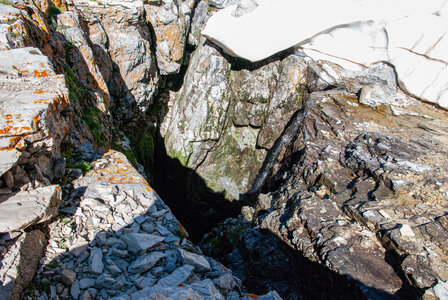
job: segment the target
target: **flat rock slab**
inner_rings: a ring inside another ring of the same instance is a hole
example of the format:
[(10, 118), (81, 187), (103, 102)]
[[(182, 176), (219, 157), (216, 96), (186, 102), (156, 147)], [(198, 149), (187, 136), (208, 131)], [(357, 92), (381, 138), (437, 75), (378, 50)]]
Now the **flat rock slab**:
[(56, 185), (38, 188), (31, 191), (26, 191), (17, 193), (12, 196), (6, 195), (0, 197), (0, 232), (8, 232), (21, 230), (31, 225), (42, 222), (51, 218), (58, 214), (58, 208), (61, 198), (61, 191), (60, 187)]
[(0, 52), (0, 176), (10, 169), (18, 160), (21, 156), (21, 152), (25, 147), (25, 142), (35, 142), (50, 139), (47, 144), (51, 145), (58, 142), (60, 138), (68, 132), (68, 127), (59, 113), (68, 105), (68, 90), (65, 85), (64, 75), (56, 75), (48, 58), (41, 53), (39, 49), (29, 47), (10, 50)]
[(126, 234), (121, 237), (126, 243), (128, 246), (128, 250), (132, 253), (139, 253), (137, 254), (143, 253), (155, 246), (161, 244), (164, 240), (164, 238), (156, 235), (151, 234), (139, 233), (129, 233), (131, 234)]

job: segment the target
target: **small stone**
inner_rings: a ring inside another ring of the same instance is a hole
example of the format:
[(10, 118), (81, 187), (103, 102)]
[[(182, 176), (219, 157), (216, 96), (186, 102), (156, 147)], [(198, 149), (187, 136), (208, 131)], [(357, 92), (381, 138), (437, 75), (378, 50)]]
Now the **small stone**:
[(164, 268), (162, 267), (155, 267), (151, 270), (151, 274), (155, 276), (156, 277), (160, 277), (164, 272)]
[(127, 250), (121, 250), (116, 248), (112, 248), (111, 250), (111, 254), (118, 256), (116, 257), (125, 258), (129, 256), (129, 255)]
[(131, 273), (141, 273), (146, 271), (152, 268), (161, 259), (167, 257), (165, 256), (167, 255), (162, 252), (152, 252), (139, 257), (134, 262), (133, 261), (127, 270)]
[(111, 247), (117, 245), (119, 246), (115, 246), (119, 249), (126, 249), (127, 247), (126, 243), (122, 240), (117, 238), (111, 237), (107, 239), (105, 245)]
[(12, 189), (14, 186), (14, 177), (11, 171), (7, 171), (9, 172), (6, 172), (3, 176), (6, 186), (10, 189)]
[(259, 300), (282, 300), (282, 299), (279, 294), (275, 291), (270, 291), (270, 292), (264, 295), (258, 297)]
[(91, 296), (88, 291), (85, 291), (82, 295), (80, 299), (81, 300), (90, 300), (92, 299)]
[(99, 246), (101, 246), (105, 244), (107, 239), (106, 234), (106, 232), (102, 231), (104, 232), (101, 232), (97, 233), (96, 238), (98, 247)]
[(163, 240), (163, 238), (159, 236), (151, 234), (139, 233), (129, 233), (131, 234), (126, 234), (121, 237), (126, 243), (128, 245), (128, 249), (131, 253), (135, 253), (139, 254), (145, 252), (155, 246), (160, 244)]
[(70, 295), (71, 295), (73, 299), (78, 299), (80, 292), (80, 285), (78, 280), (76, 280), (71, 286), (70, 291)]
[(65, 269), (61, 272), (61, 278), (62, 282), (63, 282), (68, 285), (72, 285), (76, 279), (76, 274), (73, 270)]
[(157, 280), (152, 274), (148, 273), (146, 275), (141, 277), (136, 280), (136, 284), (138, 288), (142, 289), (144, 288), (153, 286)]
[(156, 230), (161, 234), (159, 235), (165, 236), (172, 235), (172, 233), (163, 226), (162, 225), (158, 225), (156, 228)]
[(102, 250), (99, 248), (94, 248), (90, 251), (89, 262), (89, 268), (90, 272), (97, 274), (101, 274), (103, 271), (104, 265), (102, 261), (103, 253), (102, 255)]
[(415, 234), (412, 230), (410, 226), (406, 224), (404, 224), (399, 230), (401, 235), (405, 237), (414, 237), (415, 235)]
[(164, 288), (168, 288), (182, 284), (190, 277), (194, 269), (194, 267), (190, 265), (184, 265), (184, 266), (177, 268), (175, 271), (161, 279), (159, 281), (157, 284), (158, 287)]
[(93, 288), (89, 288), (88, 291), (92, 299), (95, 299), (97, 294), (98, 294), (97, 290)]
[(141, 216), (137, 216), (135, 219), (135, 223), (136, 222), (139, 224), (141, 224), (145, 222), (145, 218), (144, 217), (140, 215)]
[(154, 232), (155, 230), (155, 228), (151, 223), (147, 222), (143, 222), (145, 223), (141, 224), (141, 228), (144, 232), (149, 233), (149, 234)]
[(213, 282), (219, 289), (222, 294), (225, 295), (236, 287), (237, 285), (236, 281), (230, 273), (226, 273), (213, 280)]
[(448, 282), (444, 282), (442, 281), (438, 283), (434, 288), (435, 295), (440, 299), (443, 300), (447, 300), (448, 298)]
[(122, 271), (118, 266), (113, 263), (114, 262), (110, 263), (108, 262), (106, 266), (106, 269), (111, 273), (114, 275), (117, 275), (121, 273)]
[(82, 289), (86, 289), (90, 287), (92, 287), (96, 284), (96, 280), (91, 278), (84, 278), (80, 280), (79, 281), (79, 287)]
[(179, 249), (180, 254), (183, 260), (184, 264), (189, 264), (194, 266), (196, 271), (201, 272), (205, 272), (209, 271), (211, 267), (209, 263), (204, 257), (197, 254), (186, 251), (182, 249)]
[(116, 282), (115, 281), (109, 274), (102, 274), (97, 278), (96, 282), (95, 287), (99, 289), (107, 287), (112, 285)]

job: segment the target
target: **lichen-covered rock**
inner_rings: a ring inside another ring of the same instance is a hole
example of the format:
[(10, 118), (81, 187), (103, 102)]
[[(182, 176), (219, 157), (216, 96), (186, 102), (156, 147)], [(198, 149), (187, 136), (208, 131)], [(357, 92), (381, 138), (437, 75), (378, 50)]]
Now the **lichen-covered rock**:
[(165, 0), (158, 2), (149, 2), (144, 5), (147, 19), (151, 25), (155, 35), (155, 44), (158, 67), (162, 75), (166, 75), (178, 73), (182, 64), (190, 25), (192, 10), (195, 1), (191, 0), (174, 1), (170, 0)]
[[(48, 58), (35, 48), (24, 48), (0, 51), (0, 83), (2, 87), (0, 93), (1, 108), (0, 131), (0, 176), (17, 164), (20, 158), (24, 160), (32, 160), (27, 153), (43, 152), (58, 153), (61, 140), (67, 133), (69, 129), (69, 120), (64, 116), (63, 111), (69, 105), (68, 94), (63, 75), (56, 75)], [(40, 160), (45, 163), (40, 165), (40, 169), (51, 168), (51, 161)]]
[(215, 49), (203, 41), (192, 56), (183, 87), (178, 93), (172, 94), (168, 104), (169, 110), (161, 126), (161, 133), (164, 137), (168, 155), (179, 160), (182, 164), (195, 170), (206, 182), (208, 187), (215, 191), (224, 192), (227, 199), (238, 199), (240, 194), (247, 192), (260, 169), (266, 154), (266, 149), (270, 148), (281, 133), (293, 114), (300, 108), (305, 94), (304, 86), (306, 74), (306, 65), (301, 58), (293, 55), (281, 61), (274, 61), (251, 71), (245, 69), (233, 70), (231, 64)]

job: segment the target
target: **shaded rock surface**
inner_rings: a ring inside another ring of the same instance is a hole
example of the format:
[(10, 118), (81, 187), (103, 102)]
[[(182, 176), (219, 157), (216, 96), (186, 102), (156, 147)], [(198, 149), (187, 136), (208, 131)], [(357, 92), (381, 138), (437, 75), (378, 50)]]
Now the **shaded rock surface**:
[[(186, 239), (181, 225), (146, 181), (129, 163), (123, 154), (111, 150), (98, 160), (92, 163), (93, 169), (82, 178), (74, 182), (74, 191), (64, 200), (65, 205), (77, 205), (76, 213), (61, 218), (50, 224), (49, 242), (34, 282), (47, 281), (57, 289), (60, 296), (75, 298), (80, 295), (100, 299), (128, 299), (130, 294), (133, 299), (147, 299), (159, 294), (171, 299), (179, 299), (184, 294), (193, 299), (225, 299), (225, 295), (235, 291), (237, 299), (245, 299), (240, 290), (241, 282), (228, 270), (218, 262), (202, 254), (199, 249)], [(51, 297), (51, 291), (43, 289), (33, 291), (35, 296)], [(69, 272), (70, 281), (64, 280), (63, 284), (57, 283), (60, 276), (66, 277)], [(212, 280), (222, 278), (216, 283)], [(226, 283), (220, 283), (225, 277)]]

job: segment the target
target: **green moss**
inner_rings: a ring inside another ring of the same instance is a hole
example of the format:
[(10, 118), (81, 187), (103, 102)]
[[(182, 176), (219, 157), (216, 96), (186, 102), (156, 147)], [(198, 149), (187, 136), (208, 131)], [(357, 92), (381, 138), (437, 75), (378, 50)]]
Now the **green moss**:
[(153, 125), (148, 125), (142, 133), (131, 140), (133, 151), (138, 161), (143, 163), (146, 166), (152, 164), (154, 156), (154, 140), (156, 129)]
[(207, 9), (209, 13), (212, 12), (213, 8), (210, 6), (209, 5)]
[(85, 122), (90, 131), (94, 138), (96, 144), (101, 147), (105, 144), (106, 140), (103, 132), (103, 128), (100, 122), (99, 111), (97, 108), (86, 108), (82, 113), (83, 119)]
[(92, 167), (88, 162), (82, 162), (80, 163), (67, 163), (66, 166), (68, 168), (72, 168), (81, 169), (83, 172), (84, 175), (86, 173), (93, 168)]
[(53, 23), (53, 18), (57, 15), (62, 13), (61, 9), (58, 7), (53, 6), (49, 8), (47, 21), (49, 25)]
[(74, 73), (72, 69), (67, 65), (65, 65), (64, 68), (65, 78), (69, 91), (69, 99), (74, 101), (78, 101), (81, 99), (85, 97), (86, 90), (84, 86), (80, 83), (77, 77)]
[(9, 6), (13, 6), (14, 8), (14, 5), (8, 1), (4, 0), (0, 0), (0, 4), (8, 5)]
[(177, 228), (174, 233), (175, 235), (181, 239), (181, 243), (182, 241), (186, 236), (185, 232), (180, 228)]

